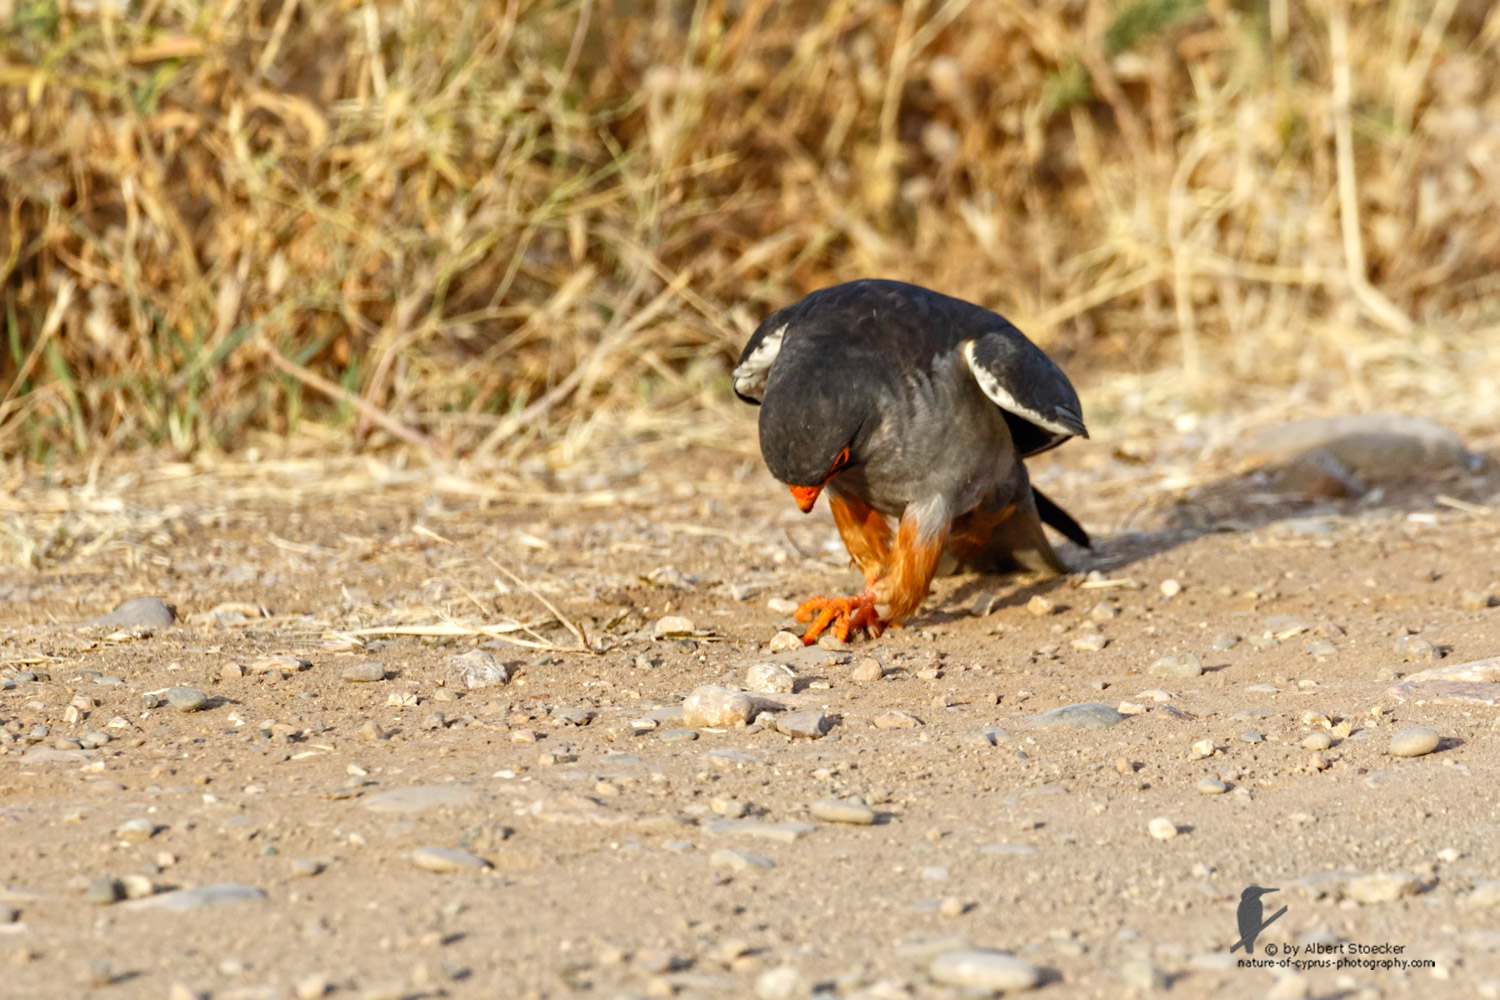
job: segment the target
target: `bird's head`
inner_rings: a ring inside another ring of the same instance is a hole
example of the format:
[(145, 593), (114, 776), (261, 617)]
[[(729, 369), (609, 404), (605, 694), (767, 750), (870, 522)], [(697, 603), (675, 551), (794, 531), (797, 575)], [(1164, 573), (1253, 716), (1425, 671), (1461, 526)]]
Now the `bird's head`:
[(1266, 894), (1279, 891), (1277, 888), (1266, 888), (1252, 885), (1243, 890), (1241, 900), (1255, 900)]
[(824, 485), (843, 470), (863, 463), (862, 449), (874, 424), (874, 393), (871, 382), (861, 378), (862, 373), (846, 364), (836, 370), (811, 364), (781, 365), (772, 372), (759, 414), (761, 450), (768, 468), (774, 477), (788, 486), (802, 511), (810, 513)]

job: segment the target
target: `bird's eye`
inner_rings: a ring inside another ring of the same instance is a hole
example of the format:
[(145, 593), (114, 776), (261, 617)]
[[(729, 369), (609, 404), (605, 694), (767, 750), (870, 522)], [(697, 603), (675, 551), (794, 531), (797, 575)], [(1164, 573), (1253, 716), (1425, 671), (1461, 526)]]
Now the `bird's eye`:
[(836, 473), (849, 464), (850, 460), (850, 449), (846, 445), (836, 457), (830, 467), (829, 472), (830, 476)]

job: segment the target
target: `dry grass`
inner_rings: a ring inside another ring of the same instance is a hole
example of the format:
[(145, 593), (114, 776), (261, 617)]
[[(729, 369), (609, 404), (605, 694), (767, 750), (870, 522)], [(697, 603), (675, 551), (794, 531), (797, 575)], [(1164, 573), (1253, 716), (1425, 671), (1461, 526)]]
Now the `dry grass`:
[(39, 459), (162, 444), (181, 455), (239, 447), (250, 433), (322, 425), (331, 448), (401, 440), (427, 453), (510, 457), (559, 440), (574, 448), (638, 413), (657, 421), (705, 412), (726, 396), (726, 363), (763, 313), (819, 285), (867, 274), (916, 280), (1002, 309), (1075, 370), (1170, 374), (1144, 394), (1182, 394), (1221, 405), (1294, 386), (1296, 399), (1374, 406), (1401, 399), (1494, 401), (1500, 306), (1500, 10), (1481, 0), (1381, 3), (1196, 0), (909, 0), (787, 4), (764, 0), (396, 1), (384, 0), (0, 0), (0, 454)]

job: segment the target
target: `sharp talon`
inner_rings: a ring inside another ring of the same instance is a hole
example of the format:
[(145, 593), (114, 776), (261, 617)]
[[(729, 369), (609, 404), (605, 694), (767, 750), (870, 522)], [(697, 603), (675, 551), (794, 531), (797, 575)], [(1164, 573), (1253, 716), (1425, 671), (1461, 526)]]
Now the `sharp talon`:
[(795, 616), (799, 622), (806, 622), (816, 611), (816, 616), (802, 637), (804, 645), (814, 644), (820, 635), (831, 628), (833, 636), (845, 642), (853, 631), (864, 630), (873, 638), (878, 637), (883, 627), (875, 608), (873, 596), (866, 593), (851, 597), (814, 597), (797, 608)]

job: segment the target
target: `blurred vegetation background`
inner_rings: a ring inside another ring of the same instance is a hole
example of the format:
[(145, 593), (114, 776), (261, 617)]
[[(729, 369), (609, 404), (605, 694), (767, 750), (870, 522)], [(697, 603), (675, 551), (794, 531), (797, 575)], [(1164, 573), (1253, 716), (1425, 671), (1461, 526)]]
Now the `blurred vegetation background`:
[[(0, 454), (35, 460), (162, 446), (181, 456), (234, 449), (261, 434), (314, 430), (327, 448), (405, 443), (440, 454), (506, 457), (597, 436), (638, 414), (686, 428), (727, 403), (727, 371), (762, 315), (820, 286), (865, 275), (913, 280), (1005, 312), (1087, 386), (1107, 374), (1212, 408), (1273, 397), (1367, 408), (1414, 400), (1449, 415), (1494, 402), (1500, 325), (1500, 8), (1485, 0), (833, 0), (827, 3), (717, 0), (0, 0)], [(1096, 412), (1124, 398), (1099, 391)]]

